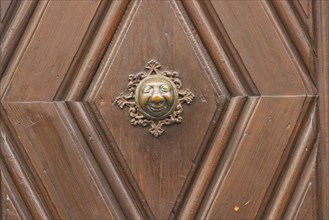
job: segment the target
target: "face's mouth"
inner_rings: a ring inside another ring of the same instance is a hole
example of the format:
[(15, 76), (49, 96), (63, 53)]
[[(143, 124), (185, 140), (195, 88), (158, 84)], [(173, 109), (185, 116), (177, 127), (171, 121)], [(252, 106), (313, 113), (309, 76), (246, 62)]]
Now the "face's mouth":
[(150, 110), (153, 112), (160, 112), (166, 109), (167, 107), (168, 106), (164, 103), (163, 103), (159, 105), (149, 104), (147, 106), (149, 109)]

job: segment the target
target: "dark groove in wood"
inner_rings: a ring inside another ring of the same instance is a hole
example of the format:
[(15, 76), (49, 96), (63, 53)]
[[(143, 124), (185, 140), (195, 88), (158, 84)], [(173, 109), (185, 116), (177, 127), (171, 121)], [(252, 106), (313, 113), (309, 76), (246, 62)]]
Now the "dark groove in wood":
[(209, 5), (211, 4), (208, 2), (207, 6), (203, 3), (199, 1), (182, 1), (185, 8), (205, 44), (205, 45), (208, 50), (210, 55), (214, 61), (217, 68), (222, 73), (222, 77), (228, 88), (232, 96), (258, 95), (259, 93), (249, 74), (235, 51), (223, 26), (218, 18), (214, 22), (215, 17), (214, 12)]
[(279, 178), (283, 170), (291, 152), (300, 133), (301, 128), (303, 127), (303, 123), (307, 120), (311, 110), (312, 110), (312, 106), (314, 106), (317, 99), (317, 97), (315, 96), (306, 96), (303, 105), (302, 109), (298, 117), (297, 122), (290, 137), (287, 145), (285, 149), (281, 158), (281, 161), (267, 190), (266, 195), (265, 195), (261, 206), (257, 214), (257, 219), (263, 218), (261, 216), (264, 214), (266, 206), (268, 205), (270, 199), (272, 199), (272, 193), (277, 184)]
[(289, 1), (272, 1), (273, 6), (280, 17), (281, 21), (294, 44), (298, 50), (299, 54), (302, 58), (307, 67), (309, 73), (313, 73), (314, 71), (315, 58), (314, 55), (315, 47), (313, 42), (303, 26), (302, 21), (298, 19), (298, 17), (293, 9), (292, 3)]
[(6, 165), (11, 177), (18, 189), (22, 197), (30, 211), (33, 217), (37, 219), (50, 219), (55, 217), (50, 212), (40, 196), (38, 194), (38, 190), (37, 190), (28, 170), (26, 169), (26, 165), (18, 155), (14, 147), (8, 132), (6, 130), (4, 122), (0, 119), (1, 139), (1, 156), (3, 161)]
[[(17, 157), (19, 163), (24, 170), (25, 174), (31, 182), (33, 187), (37, 190), (40, 195), (41, 200), (43, 200), (45, 205), (51, 214), (53, 218), (59, 218), (58, 211), (52, 202), (50, 197), (45, 188), (41, 180), (35, 171), (33, 166), (21, 142), (18, 138), (18, 136), (13, 126), (8, 118), (6, 111), (3, 106), (5, 103), (0, 104), (0, 111), (2, 118), (0, 118), (0, 124), (4, 130), (8, 137), (13, 148), (12, 150)], [(7, 163), (4, 161), (5, 165)]]
[(319, 179), (318, 184), (318, 194), (320, 205), (319, 218), (324, 219), (329, 219), (329, 150), (329, 73), (329, 5), (329, 1), (316, 1), (316, 30), (318, 62), (317, 63), (317, 73), (319, 93), (320, 96), (319, 101), (319, 108), (320, 138), (318, 158), (317, 167), (319, 172), (317, 174)]
[(124, 36), (128, 30), (131, 23), (141, 3), (141, 1), (132, 1), (129, 5), (126, 11), (127, 11), (123, 19), (122, 18), (123, 21), (119, 24), (119, 28), (122, 30), (118, 34), (114, 35), (108, 48), (112, 48), (111, 50), (107, 50), (99, 66), (99, 69), (102, 69), (102, 74), (97, 73), (95, 77), (96, 79), (91, 82), (87, 91), (85, 95), (84, 100), (89, 101), (87, 100), (91, 101), (94, 100), (96, 95), (100, 89), (100, 86), (104, 80), (105, 77), (109, 67), (113, 61), (115, 55), (120, 48), (120, 46), (124, 38)]
[(169, 219), (176, 219), (176, 214), (179, 208), (181, 203), (184, 202), (184, 198), (188, 191), (191, 190), (191, 187), (195, 178), (196, 173), (200, 166), (202, 162), (202, 160), (206, 152), (213, 141), (216, 137), (217, 131), (219, 126), (221, 122), (221, 118), (224, 115), (227, 108), (229, 104), (227, 100), (224, 98), (222, 98), (219, 103), (219, 105), (216, 111), (212, 120), (212, 124), (210, 124), (207, 131), (200, 148), (199, 149), (196, 157), (193, 161), (194, 166), (192, 166), (186, 178), (178, 197), (177, 198), (175, 204), (169, 217)]
[(32, 16), (25, 31), (20, 40), (13, 55), (12, 54), (11, 59), (7, 66), (7, 67), (1, 79), (0, 84), (0, 95), (1, 99), (2, 99), (9, 84), (20, 61), (25, 52), (26, 48), (27, 48), (40, 21), (46, 9), (49, 2), (50, 1), (46, 0), (44, 1), (40, 1), (36, 7)]
[(136, 204), (143, 215), (148, 219), (155, 219), (155, 218), (146, 200), (134, 178), (117, 145), (115, 141), (102, 118), (102, 117), (97, 108), (93, 103), (84, 102), (84, 107), (86, 108), (89, 117), (92, 121), (94, 126), (98, 132), (101, 138), (107, 147), (107, 151), (110, 156), (114, 161), (120, 173), (125, 175), (121, 175), (124, 179), (123, 182), (125, 182), (126, 186), (133, 197)]
[[(9, 0), (11, 1), (6, 10), (4, 16), (2, 13), (1, 16), (2, 18), (0, 22), (0, 31), (1, 35), (7, 30), (11, 20), (12, 20), (14, 16), (20, 2), (21, 1), (17, 1)], [(1, 4), (1, 14), (3, 9)]]
[(122, 1), (103, 1), (105, 5), (100, 6), (99, 10), (96, 14), (96, 16), (89, 28), (75, 59), (72, 63), (64, 81), (55, 98), (55, 100), (80, 100), (86, 91), (98, 67), (110, 41), (112, 38), (129, 2), (128, 0)]
[(202, 44), (200, 37), (197, 34), (192, 22), (189, 18), (182, 4), (182, 2), (178, 2), (174, 0), (171, 0), (170, 2), (175, 11), (177, 17), (180, 22), (182, 27), (190, 41), (191, 46), (193, 47), (196, 54), (199, 60), (203, 67), (210, 76), (211, 82), (218, 93), (224, 96), (228, 97), (230, 96), (229, 92), (224, 84), (220, 74), (217, 71), (215, 66), (206, 49)]
[[(9, 174), (7, 169), (6, 169), (1, 157), (0, 157), (1, 177), (0, 181), (1, 193), (5, 194), (5, 190), (8, 194), (7, 195), (11, 199), (17, 213), (21, 219), (32, 219), (31, 213), (30, 212), (27, 208), (25, 203), (22, 199), (16, 187)], [(1, 217), (2, 215), (4, 220), (8, 218), (5, 218), (6, 207), (3, 207), (3, 213), (0, 214)], [(5, 201), (9, 198), (4, 198), (4, 200), (1, 200), (1, 205), (5, 205)]]
[[(57, 90), (55, 95), (52, 101), (64, 101), (66, 96), (70, 91), (70, 89), (75, 82), (77, 77), (79, 77), (79, 71), (83, 65), (89, 65), (89, 62), (93, 62), (88, 56), (89, 60), (86, 60), (86, 56), (90, 53), (90, 49), (95, 42), (94, 38), (98, 33), (101, 26), (100, 23), (103, 22), (105, 16), (107, 11), (110, 7), (110, 3), (113, 1), (102, 0), (98, 7), (91, 21), (76, 53), (67, 71), (61, 84)], [(96, 39), (97, 43), (96, 45), (101, 44)], [(78, 83), (84, 83), (79, 81), (78, 81)]]
[(25, 1), (17, 2), (18, 7), (16, 11), (12, 12), (14, 17), (8, 22), (8, 26), (3, 28), (5, 29), (1, 31), (1, 52), (0, 67), (1, 65), (0, 74), (0, 79), (1, 79), (10, 59), (13, 54), (18, 42), (24, 31), (26, 26), (28, 23), (33, 12), (37, 5), (37, 0), (32, 0), (30, 1)]
[[(302, 59), (296, 48), (293, 43), (287, 31), (282, 24), (278, 15), (274, 9), (274, 8), (271, 2), (267, 1), (260, 1), (265, 11), (269, 17), (278, 33), (287, 51), (290, 55), (293, 63), (297, 69), (303, 82), (306, 92), (309, 95), (313, 95), (317, 93), (317, 90), (314, 83), (312, 79), (309, 71), (306, 65)], [(313, 51), (312, 49), (312, 53), (313, 55)]]
[(194, 175), (194, 180), (191, 184), (189, 190), (185, 194), (184, 198), (177, 212), (176, 218), (181, 219), (194, 219), (205, 193), (212, 176), (217, 166), (218, 162), (229, 139), (230, 135), (234, 128), (236, 122), (235, 120), (241, 112), (246, 101), (246, 98), (242, 97), (233, 97), (224, 115), (216, 132), (215, 138), (212, 142), (209, 148), (202, 159), (200, 166)]
[(208, 213), (209, 209), (212, 205), (216, 195), (225, 178), (226, 175), (232, 163), (234, 156), (242, 137), (243, 137), (243, 133), (246, 127), (249, 122), (254, 111), (259, 101), (259, 97), (248, 97), (239, 115), (236, 120), (236, 124), (228, 142), (223, 153), (223, 155), (220, 159), (214, 175), (213, 176), (210, 184), (207, 189), (207, 192), (205, 198), (208, 198), (202, 202), (201, 206), (198, 211), (197, 216), (198, 219), (203, 219), (207, 218)]
[(101, 195), (103, 195), (102, 198), (106, 204), (107, 208), (115, 220), (116, 219), (123, 219), (125, 218), (124, 214), (124, 210), (122, 210), (114, 196), (113, 190), (108, 187), (106, 183), (104, 183), (103, 178), (102, 172), (99, 172), (99, 168), (95, 166), (96, 162), (93, 157), (84, 141), (83, 135), (78, 128), (67, 106), (64, 102), (56, 102), (54, 104), (57, 111), (64, 123), (70, 130), (74, 132), (77, 138), (83, 147), (80, 153), (81, 155), (81, 159), (85, 161), (86, 165), (90, 170), (90, 174)]
[(313, 148), (318, 132), (317, 123), (316, 104), (314, 104), (311, 109), (311, 111), (308, 115), (303, 127), (301, 128), (293, 148), (289, 154), (288, 159), (284, 165), (284, 169), (281, 174), (275, 188), (274, 192), (271, 193), (271, 199), (268, 205), (262, 218), (269, 219), (281, 219), (288, 204), (293, 194), (293, 192), (301, 176), (306, 163)]
[[(312, 150), (312, 151), (304, 168), (302, 175), (299, 180), (298, 184), (294, 190), (292, 198), (290, 200), (285, 212), (283, 216), (284, 219), (296, 219), (296, 218), (307, 193), (310, 188), (310, 184), (312, 184), (316, 185), (316, 183), (310, 183), (312, 176), (316, 170), (316, 163), (318, 151), (318, 139), (314, 145), (315, 145)], [(317, 198), (314, 198), (313, 205), (318, 208), (318, 202)], [(315, 210), (314, 217), (314, 219), (320, 219), (317, 214), (317, 210)]]
[(109, 146), (107, 144), (102, 138), (101, 134), (98, 133), (98, 131), (82, 103), (74, 102), (67, 102), (68, 107), (79, 126), (89, 147), (100, 167), (102, 171), (113, 191), (122, 208), (125, 212), (126, 218), (131, 219), (139, 219), (143, 218), (143, 213), (140, 213), (139, 208), (134, 201), (134, 198), (131, 194), (126, 188), (126, 184), (120, 175), (117, 170), (117, 166), (115, 162), (108, 151)]
[(297, 0), (295, 1), (291, 1), (291, 6), (292, 4), (293, 9), (297, 14), (300, 20), (302, 21), (304, 28), (305, 29), (307, 30), (307, 23), (308, 17), (301, 5), (299, 1)]

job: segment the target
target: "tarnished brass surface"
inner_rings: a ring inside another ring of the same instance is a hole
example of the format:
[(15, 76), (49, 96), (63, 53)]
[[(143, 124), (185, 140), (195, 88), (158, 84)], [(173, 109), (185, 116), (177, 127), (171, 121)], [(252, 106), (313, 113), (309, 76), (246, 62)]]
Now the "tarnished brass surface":
[(179, 78), (178, 72), (170, 71), (160, 71), (161, 66), (156, 60), (152, 60), (147, 63), (145, 67), (148, 71), (129, 75), (128, 93), (122, 93), (116, 98), (115, 102), (120, 108), (129, 107), (129, 114), (131, 118), (131, 123), (136, 126), (139, 125), (144, 127), (148, 126), (152, 127), (149, 130), (152, 135), (156, 137), (160, 136), (164, 132), (163, 125), (170, 125), (175, 123), (179, 123), (182, 121), (183, 103), (190, 104), (194, 97), (194, 94), (189, 89), (183, 90), (181, 88), (182, 84)]
[(167, 77), (159, 75), (153, 75), (147, 77), (141, 81), (136, 90), (135, 95), (135, 100), (139, 111), (145, 116), (152, 119), (158, 120), (162, 119), (166, 117), (172, 113), (176, 107), (178, 98), (177, 90), (175, 84)]

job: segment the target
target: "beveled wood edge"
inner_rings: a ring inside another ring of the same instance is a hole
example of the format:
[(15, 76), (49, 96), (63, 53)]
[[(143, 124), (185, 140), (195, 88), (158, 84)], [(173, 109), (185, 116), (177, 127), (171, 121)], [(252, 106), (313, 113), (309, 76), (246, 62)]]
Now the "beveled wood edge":
[[(303, 109), (307, 110), (300, 114), (299, 118), (285, 150), (285, 156), (283, 156), (280, 163), (282, 166), (276, 170), (281, 174), (278, 178), (273, 178), (272, 182), (276, 182), (274, 187), (269, 187), (267, 191), (269, 201), (262, 202), (267, 205), (265, 210), (261, 216), (258, 217), (261, 219), (282, 219), (282, 218), (292, 196), (295, 188), (299, 181), (311, 153), (316, 141), (318, 138), (317, 113), (317, 108), (316, 97), (310, 100), (304, 101)], [(296, 137), (296, 132), (298, 133)]]
[(215, 131), (213, 135), (214, 139), (210, 140), (211, 144), (210, 146), (203, 155), (204, 155), (200, 162), (198, 167), (193, 176), (194, 181), (190, 184), (189, 188), (185, 194), (181, 203), (178, 208), (177, 213), (175, 217), (179, 219), (190, 219), (195, 218), (205, 194), (211, 179), (217, 167), (218, 162), (222, 154), (234, 128), (237, 119), (241, 113), (246, 101), (247, 97), (233, 97), (230, 102)]
[(173, 8), (177, 18), (183, 29), (187, 37), (190, 41), (190, 44), (194, 51), (202, 67), (209, 76), (211, 84), (213, 85), (214, 89), (217, 93), (217, 95), (221, 96), (230, 97), (229, 91), (226, 87), (225, 83), (224, 83), (220, 73), (217, 71), (216, 66), (214, 62), (211, 58), (205, 46), (204, 46), (200, 37), (196, 32), (194, 25), (189, 16), (186, 10), (183, 6), (182, 2), (177, 1), (173, 0), (170, 0), (170, 3)]
[(319, 219), (329, 219), (329, 149), (329, 73), (329, 5), (329, 1), (324, 1), (318, 0), (315, 2), (316, 28), (316, 32), (317, 52), (318, 56), (317, 63), (317, 76), (319, 92), (319, 115), (320, 137), (319, 147), (318, 154), (317, 165), (318, 173), (317, 171), (318, 185), (317, 183), (318, 190), (317, 190), (320, 208)]
[(199, 34), (202, 41), (203, 41), (206, 48), (215, 65), (221, 74), (221, 76), (231, 95), (232, 96), (237, 96), (258, 95), (259, 92), (256, 86), (238, 54), (233, 45), (210, 2), (208, 1), (182, 1), (184, 7), (191, 20)]
[[(130, 25), (134, 17), (137, 12), (141, 2), (136, 0), (131, 2), (128, 6), (120, 24), (118, 24), (120, 28), (114, 35), (105, 54), (104, 55), (95, 75), (93, 79), (92, 79), (84, 97), (83, 96), (83, 100), (90, 102), (95, 99), (97, 95), (101, 88), (103, 82), (110, 69), (113, 62), (115, 58), (117, 51), (120, 49), (122, 41), (124, 40), (124, 36), (129, 30)], [(185, 11), (180, 2), (174, 1), (170, 1), (170, 3), (173, 8), (178, 20), (182, 27), (187, 37), (190, 41), (191, 46), (194, 50), (195, 54), (198, 58), (202, 67), (209, 76), (213, 87), (219, 96), (223, 95), (229, 97), (230, 95), (226, 88), (225, 84), (222, 81), (220, 76), (207, 53), (199, 38), (193, 31), (192, 23), (189, 19)]]
[[(311, 77), (311, 75), (306, 65), (302, 59), (295, 46), (290, 35), (288, 33), (281, 21), (273, 6), (271, 2), (269, 1), (262, 0), (260, 2), (275, 28), (288, 54), (292, 57), (292, 62), (296, 68), (302, 80), (307, 95), (314, 95), (317, 93), (317, 89)], [(311, 51), (313, 52), (313, 48)]]
[(24, 31), (29, 21), (31, 16), (35, 9), (37, 5), (37, 0), (32, 0), (30, 1), (15, 1), (15, 7), (17, 7), (16, 11), (11, 11), (12, 15), (10, 17), (6, 22), (3, 32), (1, 34), (1, 55), (0, 64), (1, 68), (0, 73), (0, 79), (1, 79), (7, 66), (10, 59), (13, 54), (18, 42)]
[[(299, 182), (295, 189), (289, 203), (283, 216), (283, 219), (296, 219), (306, 195), (310, 189), (310, 182), (313, 174), (315, 176), (316, 169), (316, 165), (319, 143), (318, 141), (317, 141), (310, 154), (305, 166)], [(312, 202), (313, 202), (315, 209), (311, 210), (313, 211), (314, 219), (321, 219), (318, 217), (319, 212), (318, 205), (319, 205), (315, 194)], [(316, 188), (316, 182), (315, 184), (314, 188), (315, 186)]]
[(112, 38), (124, 14), (130, 0), (116, 1), (111, 1), (103, 0), (98, 9), (91, 23), (75, 57), (68, 71), (65, 76), (64, 80), (58, 90), (54, 100), (61, 100), (74, 101), (81, 100), (91, 82), (96, 71), (104, 55), (108, 45)]
[[(121, 175), (125, 180), (126, 185), (126, 189), (131, 192), (131, 199), (133, 199), (138, 206), (144, 217), (151, 219), (156, 219), (152, 212), (147, 203), (145, 198), (133, 176), (115, 141), (106, 124), (95, 103), (93, 102), (84, 102), (84, 111), (87, 111), (88, 116), (91, 121), (90, 124), (93, 124), (99, 135), (103, 140), (104, 148), (108, 149), (106, 155), (101, 155), (112, 159), (116, 165), (117, 169), (120, 171)], [(193, 161), (196, 165), (190, 169), (183, 185), (176, 200), (172, 210), (170, 214), (169, 219), (177, 219), (176, 213), (180, 205), (184, 200), (185, 193), (188, 191), (192, 181), (194, 180), (194, 175), (198, 166), (201, 161), (205, 151), (206, 151), (209, 144), (216, 135), (217, 128), (221, 122), (221, 116), (225, 113), (228, 103), (228, 99), (224, 96), (220, 96), (218, 106), (211, 121), (214, 122), (208, 127), (207, 132), (203, 140), (200, 148)], [(83, 105), (78, 102), (73, 102), (77, 105)], [(240, 97), (237, 99), (246, 99)], [(103, 169), (107, 169), (106, 165)], [(119, 197), (123, 197), (119, 193)], [(94, 149), (99, 151), (101, 149)], [(123, 200), (124, 202), (123, 198), (119, 198)]]
[(122, 171), (122, 169), (118, 168), (117, 162), (109, 151), (110, 147), (110, 143), (107, 141), (105, 136), (97, 124), (84, 104), (80, 102), (66, 102), (69, 109), (71, 113), (79, 127), (92, 153), (100, 167), (108, 183), (111, 187), (119, 203), (125, 214), (128, 219), (140, 219), (146, 216), (140, 208), (141, 205), (136, 204), (134, 195), (127, 189), (125, 180), (122, 176), (118, 171)]
[[(37, 184), (34, 175), (30, 172), (32, 171), (26, 167), (31, 167), (31, 165), (27, 166), (26, 161), (22, 159), (21, 152), (17, 151), (17, 146), (13, 146), (17, 144), (17, 142), (15, 142), (10, 134), (13, 134), (8, 129), (4, 121), (0, 118), (1, 144), (1, 159), (6, 166), (10, 175), (22, 198), (32, 215), (36, 219), (50, 219), (59, 217), (51, 203), (44, 201), (44, 198), (49, 196), (45, 194), (47, 192), (41, 187), (40, 180)], [(49, 210), (48, 207), (52, 207)]]
[(196, 217), (202, 219), (209, 218), (208, 214), (210, 209), (223, 182), (232, 164), (235, 155), (238, 149), (239, 144), (241, 141), (246, 127), (249, 123), (260, 101), (260, 97), (248, 97), (245, 102), (240, 111), (234, 119), (236, 121), (233, 129), (228, 137), (227, 143), (224, 146), (223, 144), (224, 150), (217, 163), (218, 164), (215, 170), (205, 196), (206, 199), (203, 200)]
[(113, 36), (111, 41), (100, 63), (96, 73), (89, 85), (89, 86), (82, 100), (87, 101), (91, 101), (95, 99), (103, 83), (105, 78), (108, 73), (119, 49), (120, 49), (122, 41), (124, 40), (124, 36), (128, 30), (131, 23), (141, 3), (141, 0), (136, 0), (131, 2), (126, 10), (126, 14), (123, 19), (120, 25), (121, 27), (119, 32)]
[(103, 195), (102, 198), (108, 209), (115, 219), (125, 219), (125, 212), (120, 206), (118, 202), (114, 197), (114, 190), (109, 186), (105, 180), (104, 174), (98, 164), (97, 160), (91, 152), (86, 139), (84, 137), (68, 107), (65, 102), (61, 102), (54, 102), (53, 104), (56, 110), (58, 115), (65, 126), (68, 129), (72, 132), (72, 136), (80, 143), (81, 148), (77, 149), (77, 151), (82, 161), (83, 160), (86, 167), (89, 171), (90, 176), (93, 180), (95, 186), (101, 195)]
[(265, 195), (261, 206), (257, 214), (257, 218), (261, 218), (262, 215), (264, 215), (265, 210), (268, 205), (269, 201), (272, 197), (272, 193), (276, 186), (279, 178), (284, 169), (286, 163), (289, 159), (289, 154), (292, 149), (293, 148), (296, 141), (299, 138), (300, 130), (303, 126), (303, 123), (307, 120), (308, 116), (309, 115), (312, 108), (310, 107), (314, 106), (317, 99), (317, 96), (306, 96), (303, 103), (303, 106), (299, 115), (297, 119), (296, 125), (294, 127), (285, 149), (281, 157), (281, 161), (278, 166), (272, 179), (271, 183), (268, 188)]
[(290, 37), (297, 49), (308, 69), (308, 73), (314, 71), (313, 62), (310, 67), (307, 63), (310, 61), (301, 55), (312, 55), (307, 57), (308, 59), (314, 57), (315, 50), (315, 46), (310, 36), (305, 29), (307, 24), (303, 24), (303, 22), (298, 15), (298, 13), (294, 7), (293, 1), (272, 1), (271, 3), (274, 7), (276, 11), (280, 16), (280, 18)]
[(15, 71), (33, 35), (46, 9), (49, 2), (49, 0), (44, 0), (46, 1), (39, 1), (27, 26), (20, 40), (17, 45), (13, 55), (12, 54), (11, 59), (7, 66), (7, 67), (0, 82), (0, 93), (1, 103), (5, 97), (5, 92), (10, 84), (11, 81), (13, 77)]
[(17, 10), (18, 6), (20, 3), (19, 1), (15, 1), (9, 0), (11, 1), (6, 10), (3, 18), (0, 22), (1, 23), (0, 28), (1, 41), (2, 39), (3, 35), (8, 29), (9, 24), (10, 26), (11, 21), (15, 15), (15, 11)]
[[(6, 202), (7, 198), (8, 199), (12, 200), (13, 205), (15, 208), (18, 214), (21, 219), (32, 219), (32, 216), (16, 187), (9, 174), (0, 156), (1, 177), (0, 180), (0, 188), (1, 192), (0, 195), (2, 196), (3, 200), (1, 200), (0, 208), (2, 209), (2, 214), (0, 210), (0, 218), (5, 219), (6, 219), (5, 213), (6, 207), (5, 208)], [(5, 195), (5, 188), (8, 193), (9, 194)]]
[(308, 16), (304, 10), (304, 9), (298, 0), (296, 1), (292, 1), (290, 2), (292, 6), (294, 11), (295, 11), (298, 16), (300, 21), (302, 21), (303, 26), (306, 31), (307, 27), (307, 22)]
[(184, 183), (177, 198), (169, 217), (169, 219), (177, 219), (177, 213), (180, 208), (181, 204), (185, 202), (186, 196), (190, 191), (197, 174), (199, 167), (202, 163), (204, 156), (211, 146), (212, 148), (211, 144), (216, 137), (219, 127), (222, 122), (222, 118), (227, 110), (230, 102), (225, 96), (221, 96), (219, 100), (218, 106), (215, 112), (211, 121), (212, 122), (208, 127), (208, 128), (196, 155), (197, 156), (193, 159), (195, 166), (191, 167), (188, 173)]
[(145, 198), (133, 176), (120, 150), (112, 135), (107, 126), (103, 118), (96, 105), (92, 102), (83, 102), (85, 108), (92, 123), (97, 130), (108, 152), (107, 155), (111, 155), (111, 157), (120, 173), (122, 178), (122, 182), (126, 183), (126, 188), (130, 193), (141, 214), (146, 218), (151, 219), (155, 219), (155, 217)]

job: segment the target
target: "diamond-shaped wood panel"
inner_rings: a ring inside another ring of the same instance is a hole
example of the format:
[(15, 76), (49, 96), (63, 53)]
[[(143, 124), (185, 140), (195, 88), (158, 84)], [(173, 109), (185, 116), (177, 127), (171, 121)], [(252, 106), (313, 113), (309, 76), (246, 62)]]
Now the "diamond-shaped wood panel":
[[(166, 219), (221, 218), (234, 219), (257, 218), (300, 218), (303, 214), (313, 219), (328, 217), (327, 176), (329, 143), (323, 135), (328, 133), (328, 105), (326, 89), (329, 83), (326, 77), (328, 70), (328, 28), (329, 12), (325, 1), (283, 1), (279, 2), (261, 1), (173, 1), (131, 1), (125, 0), (115, 1), (32, 1), (14, 2), (4, 7), (9, 13), (1, 17), (1, 47), (4, 57), (1, 61), (1, 132), (5, 145), (1, 147), (1, 165), (6, 173), (1, 205), (8, 208), (3, 217), (81, 219)], [(127, 88), (128, 76), (143, 71), (146, 63), (152, 59), (161, 63), (161, 70), (178, 72), (184, 88), (190, 89), (196, 97), (184, 110), (182, 123), (165, 127), (165, 132), (156, 139), (145, 128), (131, 125), (130, 116), (115, 105), (115, 98)]]

